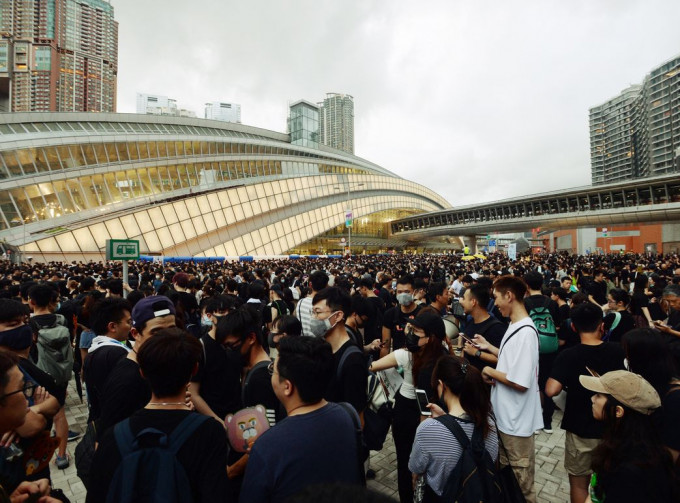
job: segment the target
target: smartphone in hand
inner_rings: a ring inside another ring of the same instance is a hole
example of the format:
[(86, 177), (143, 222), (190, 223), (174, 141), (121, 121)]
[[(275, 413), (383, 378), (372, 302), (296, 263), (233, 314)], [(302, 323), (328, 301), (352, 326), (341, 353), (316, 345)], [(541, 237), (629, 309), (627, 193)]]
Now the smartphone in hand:
[(415, 391), (417, 400), (421, 415), (430, 417), (432, 415), (431, 411), (426, 407), (429, 402), (426, 391), (421, 389), (416, 389)]

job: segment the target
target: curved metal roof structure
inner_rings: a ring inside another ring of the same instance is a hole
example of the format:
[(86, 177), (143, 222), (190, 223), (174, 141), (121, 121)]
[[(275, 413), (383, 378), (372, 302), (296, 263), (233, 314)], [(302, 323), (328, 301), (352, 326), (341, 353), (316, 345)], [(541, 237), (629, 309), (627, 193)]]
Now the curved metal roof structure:
[(343, 223), (349, 195), (355, 218), (390, 209), (409, 209), (425, 212), (450, 208), (449, 202), (428, 188), (399, 177), (384, 168), (355, 156), (325, 147), (314, 149), (290, 144), (289, 135), (238, 124), (188, 118), (126, 114), (60, 113), (0, 114), (0, 240), (16, 246), (39, 260), (70, 259), (102, 259), (106, 239), (139, 239), (142, 253), (193, 256), (277, 255)]

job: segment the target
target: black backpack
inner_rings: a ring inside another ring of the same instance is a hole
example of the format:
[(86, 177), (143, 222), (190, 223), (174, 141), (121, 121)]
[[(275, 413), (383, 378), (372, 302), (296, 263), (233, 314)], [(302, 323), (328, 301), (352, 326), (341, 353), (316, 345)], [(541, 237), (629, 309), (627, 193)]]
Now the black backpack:
[(492, 459), (486, 449), (481, 429), (475, 427), (471, 441), (453, 416), (446, 414), (435, 419), (448, 428), (461, 445), (462, 453), (458, 462), (449, 476), (443, 491), (441, 501), (461, 503), (499, 503), (504, 501), (496, 463)]
[[(121, 461), (113, 476), (107, 497), (107, 503), (131, 503), (135, 502), (164, 503), (176, 502), (187, 503), (193, 501), (193, 495), (186, 472), (176, 456), (183, 445), (208, 417), (197, 413), (191, 413), (176, 427), (170, 435), (154, 428), (143, 429), (135, 436), (130, 429), (129, 418), (117, 424), (114, 428), (115, 439), (121, 456)], [(156, 437), (157, 441), (148, 447), (149, 441), (146, 437)]]

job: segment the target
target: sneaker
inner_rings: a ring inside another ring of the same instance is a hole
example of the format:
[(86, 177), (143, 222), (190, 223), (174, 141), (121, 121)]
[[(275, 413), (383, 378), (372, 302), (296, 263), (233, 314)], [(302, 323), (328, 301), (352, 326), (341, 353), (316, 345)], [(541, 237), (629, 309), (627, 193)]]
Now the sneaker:
[(371, 479), (375, 479), (376, 475), (376, 472), (372, 469), (369, 468), (366, 472), (366, 479), (371, 480)]
[(543, 432), (545, 432), (547, 434), (551, 434), (553, 433), (553, 429), (551, 428), (543, 428)]
[(57, 468), (63, 470), (69, 467), (70, 462), (68, 454), (65, 454), (63, 457), (56, 454), (56, 461), (55, 461)]
[(71, 442), (80, 439), (83, 435), (84, 434), (80, 433), (69, 430), (68, 433), (68, 440), (66, 441)]

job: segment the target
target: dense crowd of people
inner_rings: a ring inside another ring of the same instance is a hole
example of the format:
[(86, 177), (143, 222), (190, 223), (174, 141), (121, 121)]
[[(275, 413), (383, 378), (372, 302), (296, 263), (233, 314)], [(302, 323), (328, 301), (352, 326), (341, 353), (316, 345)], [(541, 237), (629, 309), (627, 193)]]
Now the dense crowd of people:
[[(50, 485), (50, 462), (62, 469), (75, 462), (90, 501), (302, 501), (329, 490), (369, 501), (381, 501), (364, 488), (374, 473), (369, 464), (369, 449), (380, 449), (390, 428), (395, 444), (399, 502), (498, 501), (497, 487), (535, 503), (535, 433), (553, 433), (556, 406), (563, 411), (561, 426), (565, 431), (564, 466), (569, 478), (571, 502), (679, 501), (680, 404), (680, 257), (626, 254), (580, 256), (556, 253), (520, 256), (515, 261), (500, 253), (483, 257), (448, 255), (365, 255), (348, 258), (263, 259), (250, 262), (130, 262), (126, 278), (119, 262), (23, 264), (0, 263), (0, 501), (66, 501), (64, 494)], [(64, 407), (71, 384), (84, 393), (89, 413), (85, 432), (70, 431)], [(83, 434), (73, 461), (65, 447)]]

